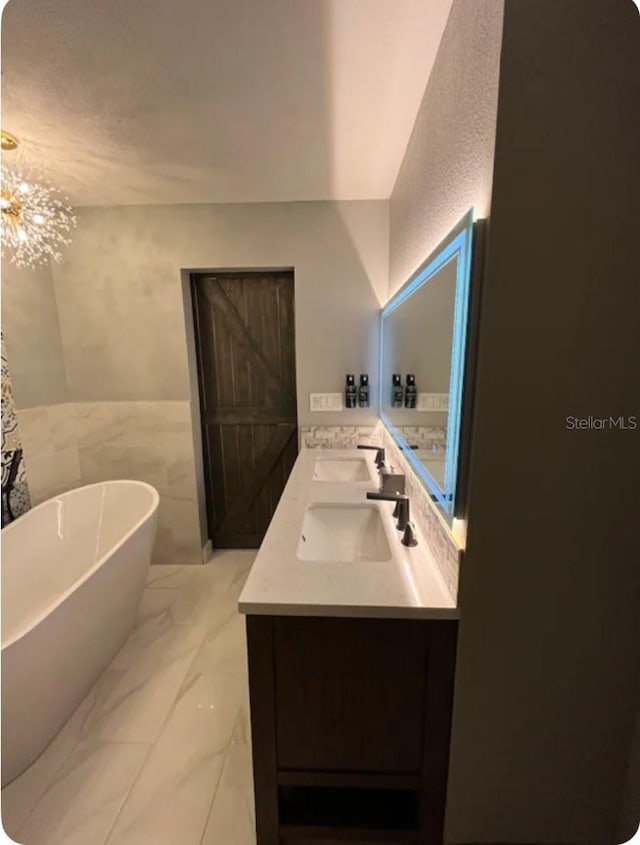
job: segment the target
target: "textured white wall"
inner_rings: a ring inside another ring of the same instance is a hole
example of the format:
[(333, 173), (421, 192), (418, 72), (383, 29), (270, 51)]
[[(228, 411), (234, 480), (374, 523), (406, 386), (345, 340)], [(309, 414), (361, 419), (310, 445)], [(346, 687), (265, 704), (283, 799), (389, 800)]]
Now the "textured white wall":
[(48, 265), (34, 269), (18, 269), (6, 261), (2, 263), (2, 322), (8, 358), (10, 362), (15, 402), (18, 410), (67, 402), (68, 395), (58, 315), (50, 269)]
[(378, 310), (385, 297), (388, 253), (388, 202), (337, 202), (84, 208), (79, 211), (80, 223), (64, 264), (53, 268), (70, 392), (72, 401), (136, 401), (187, 400), (190, 396), (188, 362), (180, 269), (293, 267), (295, 271), (296, 344), (299, 411), (299, 423), (365, 424), (377, 418), (375, 411), (309, 415), (309, 391), (342, 391), (345, 372), (370, 372), (373, 397), (376, 393), (377, 376)]
[(470, 208), (474, 206), (478, 219), (488, 216), (490, 206), (496, 126), (498, 82), (504, 0), (454, 0), (436, 60), (390, 201), (389, 297), (399, 288)]

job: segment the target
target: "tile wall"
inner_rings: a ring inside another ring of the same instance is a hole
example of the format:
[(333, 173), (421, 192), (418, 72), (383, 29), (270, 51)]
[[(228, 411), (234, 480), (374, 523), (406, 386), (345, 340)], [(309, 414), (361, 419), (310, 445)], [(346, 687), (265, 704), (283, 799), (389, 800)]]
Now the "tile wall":
[(54, 496), (81, 485), (82, 481), (75, 427), (74, 406), (71, 402), (45, 406), (32, 407), (17, 411), (17, 417), (20, 428), (27, 465), (32, 504), (36, 505)]
[(35, 504), (78, 486), (113, 479), (130, 478), (147, 482), (160, 492), (159, 520), (153, 563), (202, 563), (202, 555), (192, 436), (190, 403), (177, 401), (150, 401), (146, 402), (78, 402), (28, 408), (16, 412), (28, 470), (31, 501)]
[(202, 563), (202, 555), (192, 434), (191, 408), (189, 401), (154, 401), (124, 402), (75, 402), (75, 421), (82, 482), (86, 484), (109, 479), (132, 478), (147, 482), (156, 488), (160, 494), (159, 521), (152, 563)]

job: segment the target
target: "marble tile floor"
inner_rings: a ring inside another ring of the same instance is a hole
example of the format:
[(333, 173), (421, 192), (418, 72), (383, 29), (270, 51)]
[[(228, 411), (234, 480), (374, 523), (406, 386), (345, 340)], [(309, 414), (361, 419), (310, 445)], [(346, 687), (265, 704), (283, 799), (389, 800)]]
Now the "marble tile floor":
[(128, 641), (45, 752), (23, 774), (2, 791), (2, 822), (7, 836), (24, 845), (255, 845), (244, 618), (236, 610), (237, 599), (255, 556), (253, 551), (218, 551), (206, 566), (151, 566), (136, 625)]

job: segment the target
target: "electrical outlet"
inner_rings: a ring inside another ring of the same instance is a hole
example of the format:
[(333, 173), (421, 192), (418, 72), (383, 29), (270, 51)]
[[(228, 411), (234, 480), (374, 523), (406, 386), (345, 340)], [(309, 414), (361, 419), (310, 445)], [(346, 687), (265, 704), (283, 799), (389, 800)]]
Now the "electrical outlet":
[(310, 393), (310, 409), (312, 412), (343, 411), (342, 393)]
[(435, 393), (419, 392), (417, 397), (416, 410), (424, 411), (439, 412), (444, 412), (448, 411), (449, 398), (449, 394), (443, 393)]

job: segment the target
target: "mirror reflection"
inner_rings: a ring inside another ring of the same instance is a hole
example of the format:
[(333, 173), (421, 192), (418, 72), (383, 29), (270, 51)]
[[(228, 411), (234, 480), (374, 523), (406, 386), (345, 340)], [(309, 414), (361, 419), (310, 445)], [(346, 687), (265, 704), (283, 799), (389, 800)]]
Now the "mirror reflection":
[(468, 301), (473, 217), (470, 211), (417, 272), (383, 309), (381, 337), (381, 416), (394, 438), (448, 517), (454, 516)]

